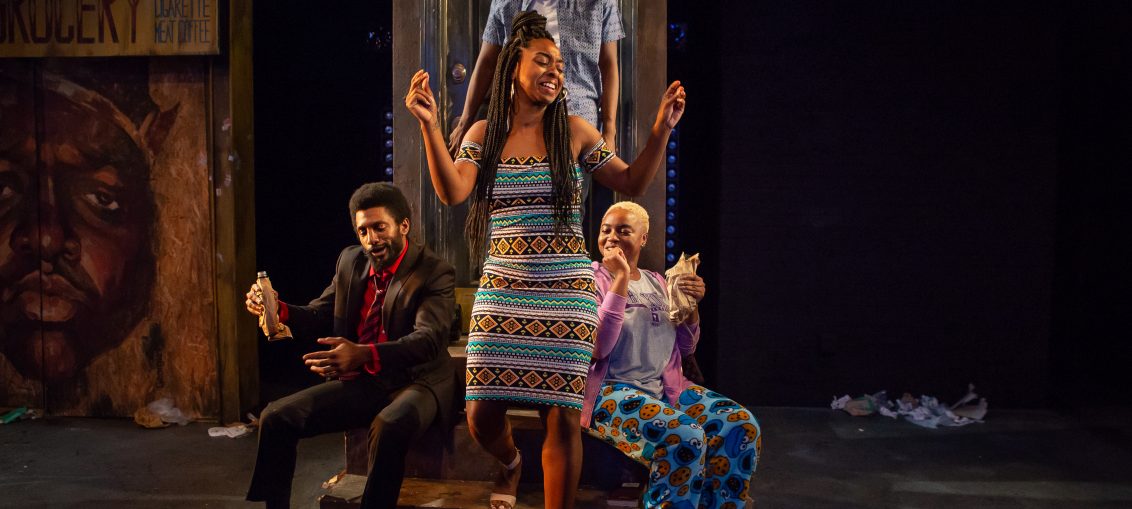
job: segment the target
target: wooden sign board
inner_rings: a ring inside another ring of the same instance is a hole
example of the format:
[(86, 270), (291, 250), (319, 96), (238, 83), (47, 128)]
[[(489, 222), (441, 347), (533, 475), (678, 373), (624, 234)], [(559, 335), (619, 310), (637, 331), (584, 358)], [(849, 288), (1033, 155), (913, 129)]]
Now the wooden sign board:
[(197, 55), (218, 53), (217, 0), (0, 0), (0, 57), (80, 57)]

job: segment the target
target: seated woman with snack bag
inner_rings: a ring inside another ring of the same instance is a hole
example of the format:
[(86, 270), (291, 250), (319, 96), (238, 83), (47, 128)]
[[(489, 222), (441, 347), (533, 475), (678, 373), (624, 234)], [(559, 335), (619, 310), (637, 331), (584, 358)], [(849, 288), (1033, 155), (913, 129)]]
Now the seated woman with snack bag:
[[(663, 275), (638, 268), (639, 253), (648, 240), (648, 213), (632, 201), (612, 204), (602, 220), (598, 242), (604, 260), (593, 263), (600, 302), (598, 330), (582, 414), (583, 429), (609, 443), (650, 469), (649, 483), (643, 495), (644, 507), (715, 508), (743, 508), (761, 448), (761, 429), (751, 412), (729, 398), (688, 381), (681, 371), (681, 359), (694, 353), (700, 334), (698, 310), (694, 307), (680, 323), (670, 321), (668, 293)], [(680, 276), (673, 287), (698, 303), (704, 296), (705, 282), (693, 273)]]

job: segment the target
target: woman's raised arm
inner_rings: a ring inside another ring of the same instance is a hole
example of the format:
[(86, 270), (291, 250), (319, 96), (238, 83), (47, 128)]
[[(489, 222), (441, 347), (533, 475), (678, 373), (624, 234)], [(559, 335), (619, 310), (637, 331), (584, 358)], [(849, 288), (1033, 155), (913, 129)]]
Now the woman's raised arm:
[[(419, 121), (432, 184), (440, 200), (447, 205), (456, 205), (462, 203), (470, 194), (474, 187), (478, 168), (474, 163), (467, 161), (454, 162), (451, 155), (448, 151), (440, 127), (435, 97), (428, 83), (429, 75), (423, 70), (419, 70), (412, 78), (408, 92), (405, 98), (405, 105), (413, 116)], [(464, 141), (482, 142), (484, 126), (477, 122), (465, 136)]]

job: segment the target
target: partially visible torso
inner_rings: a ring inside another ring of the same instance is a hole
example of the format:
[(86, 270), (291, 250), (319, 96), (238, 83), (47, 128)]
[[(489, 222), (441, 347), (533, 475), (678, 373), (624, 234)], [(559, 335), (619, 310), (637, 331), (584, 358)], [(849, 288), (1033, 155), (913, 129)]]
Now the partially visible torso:
[(670, 359), (675, 345), (676, 331), (667, 318), (668, 307), (665, 290), (655, 278), (643, 273), (640, 279), (629, 283), (626, 308), (620, 336), (617, 344), (609, 356), (609, 367), (604, 383), (625, 383), (633, 385), (658, 398), (663, 398), (662, 374)]
[(559, 32), (558, 13), (558, 0), (533, 0), (532, 8), (547, 19), (546, 29), (552, 36), (556, 45), (560, 45), (561, 41)]
[[(580, 208), (580, 195), (575, 195), (570, 206), (569, 231), (563, 236), (556, 236), (554, 230), (553, 184), (550, 165), (545, 157), (506, 157), (498, 165), (490, 212), (489, 226), (490, 230), (488, 253), (489, 263), (494, 262), (513, 268), (523, 265), (536, 272), (556, 272), (563, 269), (589, 271), (589, 259), (581, 229)], [(575, 166), (572, 173), (576, 181), (581, 182), (582, 171)]]
[(584, 118), (594, 126), (598, 126), (598, 110), (601, 93), (601, 74), (598, 66), (601, 45), (607, 41), (620, 39), (625, 36), (616, 4), (608, 5), (614, 0), (494, 0), (491, 7), (493, 12), (489, 15), (488, 26), (483, 35), (484, 41), (501, 46), (510, 32), (510, 22), (519, 11), (536, 10), (545, 16), (552, 10), (555, 26), (551, 26), (548, 16), (548, 29), (554, 37), (565, 62), (569, 113)]
[[(372, 311), (383, 313), (389, 320), (382, 319), (382, 326), (389, 341), (396, 341), (413, 332), (416, 325), (418, 308), (423, 297), (428, 291), (428, 280), (447, 263), (424, 246), (410, 245), (408, 249), (418, 251), (415, 256), (406, 255), (397, 274), (387, 284), (381, 307)], [(335, 334), (357, 341), (360, 322), (365, 315), (361, 311), (365, 303), (365, 291), (369, 281), (369, 260), (360, 246), (352, 246), (343, 253), (344, 257), (339, 267), (334, 312)], [(447, 358), (447, 350), (442, 355)]]

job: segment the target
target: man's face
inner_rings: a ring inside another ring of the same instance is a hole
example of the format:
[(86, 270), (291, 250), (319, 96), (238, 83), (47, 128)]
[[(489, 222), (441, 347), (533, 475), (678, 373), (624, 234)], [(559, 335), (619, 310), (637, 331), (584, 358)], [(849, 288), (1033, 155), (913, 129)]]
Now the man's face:
[(148, 191), (148, 165), (134, 142), (111, 122), (56, 95), (44, 93), (44, 118), (50, 119), (37, 146), (30, 115), (15, 109), (5, 109), (5, 122), (29, 124), (22, 129), (9, 123), (0, 133), (0, 322), (7, 332), (0, 335), (2, 351), (24, 376), (48, 379), (69, 379), (94, 356), (118, 344), (128, 332), (146, 303), (136, 295), (147, 294), (152, 277), (152, 255), (144, 256), (149, 248), (153, 213)]
[(356, 232), (363, 248), (371, 258), (375, 268), (387, 267), (395, 261), (400, 255), (405, 246), (407, 235), (409, 231), (409, 221), (407, 217), (398, 223), (385, 207), (374, 207), (357, 211), (355, 215)]

